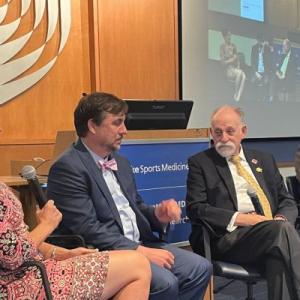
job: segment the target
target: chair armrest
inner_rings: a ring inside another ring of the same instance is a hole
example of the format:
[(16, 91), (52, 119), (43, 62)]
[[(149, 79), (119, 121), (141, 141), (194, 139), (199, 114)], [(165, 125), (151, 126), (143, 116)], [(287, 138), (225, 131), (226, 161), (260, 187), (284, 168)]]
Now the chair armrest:
[(58, 235), (50, 235), (46, 240), (46, 242), (54, 245), (69, 249), (73, 249), (79, 247), (87, 247), (85, 242), (82, 236), (78, 235), (60, 235), (56, 234)]
[(199, 227), (200, 227), (201, 231), (202, 231), (203, 245), (202, 251), (205, 252), (201, 254), (203, 254), (205, 258), (211, 261), (211, 247), (210, 242), (211, 238), (209, 237), (216, 237), (217, 235), (211, 226), (205, 221), (202, 220), (198, 223), (193, 225)]
[(204, 254), (205, 258), (209, 260), (210, 262), (211, 260), (211, 253), (210, 242), (210, 238), (207, 228), (204, 226), (202, 226), (203, 237), (204, 249)]
[(40, 272), (46, 297), (47, 300), (53, 300), (52, 294), (51, 292), (50, 285), (46, 271), (44, 264), (42, 262), (34, 260), (30, 260), (23, 263), (18, 269), (23, 269), (31, 267), (37, 267)]

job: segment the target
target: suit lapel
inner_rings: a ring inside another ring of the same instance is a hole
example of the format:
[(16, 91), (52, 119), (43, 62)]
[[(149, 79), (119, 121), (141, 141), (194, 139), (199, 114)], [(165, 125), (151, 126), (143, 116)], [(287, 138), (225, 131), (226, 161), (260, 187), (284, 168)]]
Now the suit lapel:
[(123, 231), (123, 228), (119, 214), (117, 208), (109, 190), (105, 181), (103, 177), (102, 172), (97, 166), (94, 160), (86, 148), (82, 143), (80, 139), (79, 139), (75, 147), (80, 158), (83, 164), (84, 164), (88, 171), (90, 175), (94, 180), (99, 189), (100, 193), (103, 195), (113, 214), (115, 219)]
[(221, 157), (216, 151), (217, 150), (213, 149), (213, 159), (215, 163), (218, 172), (228, 190), (229, 193), (231, 197), (231, 201), (232, 201), (236, 209), (237, 210), (238, 210), (237, 203), (237, 198), (234, 184), (232, 176), (227, 162), (225, 158)]

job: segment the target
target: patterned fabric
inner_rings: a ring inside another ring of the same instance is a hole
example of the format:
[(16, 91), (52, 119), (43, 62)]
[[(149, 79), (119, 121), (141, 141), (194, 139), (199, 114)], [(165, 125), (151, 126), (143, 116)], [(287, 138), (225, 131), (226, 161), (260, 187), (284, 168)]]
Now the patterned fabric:
[[(21, 274), (11, 273), (25, 261), (33, 258), (39, 260), (43, 260), (43, 256), (38, 251), (35, 244), (28, 236), (28, 228), (23, 221), (23, 214), (21, 204), (8, 187), (0, 182), (0, 299), (16, 300), (19, 299), (45, 299), (45, 296), (39, 271), (35, 267), (31, 267)], [(108, 270), (109, 256), (108, 252), (101, 252), (72, 258), (62, 261), (58, 261), (51, 259), (44, 261), (51, 287), (53, 298), (58, 300), (75, 299), (99, 299), (102, 294)]]
[(115, 158), (111, 159), (107, 161), (103, 160), (105, 161), (99, 161), (99, 165), (102, 170), (108, 170), (117, 171), (118, 169), (117, 163), (115, 159), (113, 159)]

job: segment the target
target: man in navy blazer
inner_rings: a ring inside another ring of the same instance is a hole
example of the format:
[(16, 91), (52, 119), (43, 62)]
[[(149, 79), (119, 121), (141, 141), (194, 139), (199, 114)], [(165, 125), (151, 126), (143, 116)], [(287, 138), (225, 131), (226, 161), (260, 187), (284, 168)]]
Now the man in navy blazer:
[(179, 220), (181, 212), (175, 200), (171, 199), (165, 200), (155, 207), (146, 205), (137, 192), (135, 181), (131, 167), (127, 159), (114, 152), (120, 148), (122, 139), (126, 133), (126, 128), (124, 123), (127, 110), (126, 102), (110, 94), (102, 93), (93, 93), (82, 98), (74, 112), (74, 121), (79, 140), (66, 151), (52, 166), (49, 174), (48, 185), (48, 197), (53, 199), (64, 217), (57, 231), (63, 234), (73, 233), (82, 235), (86, 242), (102, 250), (135, 249), (147, 257), (151, 261), (152, 277), (150, 299), (181, 299), (185, 300), (202, 299), (209, 281), (212, 271), (210, 263), (203, 257), (167, 244), (154, 235), (152, 231), (163, 232), (170, 221)]
[[(247, 128), (243, 120), (243, 113), (239, 108), (228, 106), (222, 106), (214, 112), (211, 118), (211, 133), (214, 143), (214, 147), (193, 156), (188, 160), (189, 170), (187, 184), (187, 213), (192, 223), (192, 232), (190, 239), (193, 250), (201, 254), (202, 239), (201, 222), (205, 223), (210, 228), (213, 256), (216, 258), (238, 263), (255, 263), (264, 266), (268, 285), (268, 296), (270, 300), (277, 300), (300, 299), (300, 239), (294, 227), (294, 223), (298, 213), (294, 199), (287, 191), (272, 155), (258, 151), (247, 149), (240, 144), (247, 132)], [(255, 194), (253, 186), (241, 174), (231, 158), (238, 155), (243, 167), (264, 192), (271, 209), (271, 216), (267, 217), (264, 212), (258, 210), (257, 204), (254, 200), (258, 201), (260, 210), (264, 207), (261, 200)]]

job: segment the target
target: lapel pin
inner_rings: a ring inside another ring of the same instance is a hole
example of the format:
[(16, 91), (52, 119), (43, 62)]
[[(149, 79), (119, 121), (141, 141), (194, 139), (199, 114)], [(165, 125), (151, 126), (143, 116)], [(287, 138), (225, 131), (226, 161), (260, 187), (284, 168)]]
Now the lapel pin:
[(259, 162), (255, 159), (253, 159), (250, 161), (254, 164), (257, 164)]
[(261, 169), (263, 168), (257, 167), (256, 170), (258, 173), (262, 173), (263, 170)]

